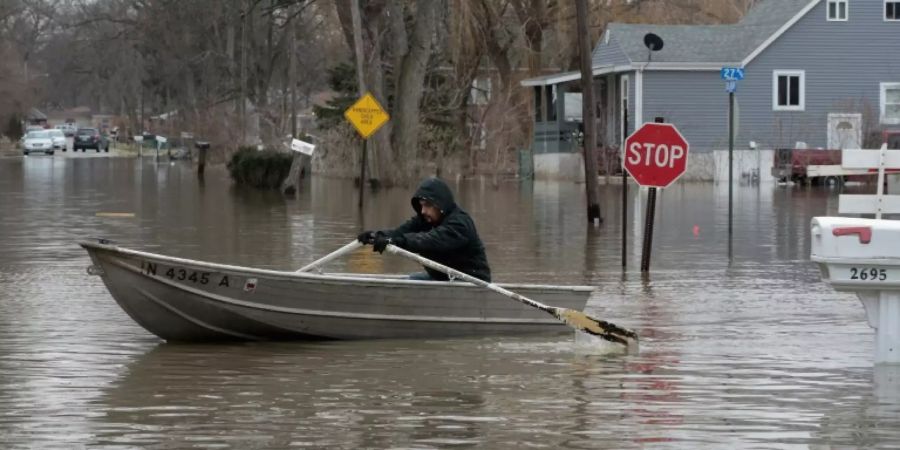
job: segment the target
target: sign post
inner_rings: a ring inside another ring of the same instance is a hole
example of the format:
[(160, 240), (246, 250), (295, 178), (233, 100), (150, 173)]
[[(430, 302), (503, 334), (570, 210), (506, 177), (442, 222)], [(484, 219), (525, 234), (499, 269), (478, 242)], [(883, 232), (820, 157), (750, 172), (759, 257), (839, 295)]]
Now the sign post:
[(292, 137), (292, 139), (288, 146), (294, 153), (293, 159), (289, 173), (283, 182), (281, 188), (282, 192), (286, 195), (293, 195), (298, 191), (301, 178), (305, 168), (309, 165), (309, 161), (314, 153), (315, 145)]
[(625, 169), (640, 186), (649, 187), (647, 211), (645, 219), (644, 238), (642, 250), (641, 272), (649, 272), (656, 194), (657, 188), (664, 188), (669, 186), (686, 171), (689, 145), (674, 125), (666, 123), (646, 123), (626, 139), (623, 158)]
[(728, 115), (729, 125), (729, 155), (728, 196), (728, 254), (730, 260), (732, 257), (733, 215), (733, 162), (734, 140), (734, 94), (736, 90), (738, 81), (743, 80), (744, 76), (744, 68), (723, 67), (721, 71), (721, 77), (726, 83), (726, 90), (729, 96), (729, 111)]
[(364, 190), (366, 165), (367, 161), (366, 140), (385, 124), (389, 120), (389, 116), (372, 94), (368, 92), (347, 109), (344, 114), (345, 118), (351, 123), (363, 139), (363, 148), (359, 182), (359, 207), (362, 208)]

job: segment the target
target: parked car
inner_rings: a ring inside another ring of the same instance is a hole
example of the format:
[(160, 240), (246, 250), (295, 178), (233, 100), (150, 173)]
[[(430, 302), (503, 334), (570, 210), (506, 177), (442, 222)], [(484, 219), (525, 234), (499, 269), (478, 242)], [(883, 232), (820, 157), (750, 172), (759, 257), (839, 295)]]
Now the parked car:
[(77, 125), (70, 123), (63, 124), (58, 124), (55, 128), (62, 131), (66, 137), (70, 137), (74, 136), (77, 130)]
[(59, 129), (51, 129), (46, 131), (51, 137), (54, 149), (63, 151), (67, 151), (67, 140), (65, 135), (63, 131)]
[(104, 151), (109, 152), (109, 142), (107, 138), (99, 133), (99, 131), (95, 128), (79, 128), (75, 136), (73, 146), (73, 151), (81, 150), (83, 153), (87, 149), (93, 149), (99, 152)]
[(44, 130), (35, 130), (27, 132), (22, 141), (23, 154), (27, 156), (31, 153), (38, 152), (42, 152), (50, 155), (54, 155), (54, 149), (53, 140), (50, 134), (50, 131)]

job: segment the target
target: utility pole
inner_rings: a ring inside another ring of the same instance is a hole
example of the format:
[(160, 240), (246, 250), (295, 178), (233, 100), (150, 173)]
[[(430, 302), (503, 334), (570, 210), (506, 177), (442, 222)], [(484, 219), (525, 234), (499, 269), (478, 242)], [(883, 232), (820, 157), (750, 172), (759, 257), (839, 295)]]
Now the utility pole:
[[(354, 45), (358, 82), (359, 94), (360, 98), (367, 93), (364, 71), (364, 57), (362, 35), (361, 17), (358, 0), (350, 0), (351, 6), (351, 14), (354, 38)], [(362, 139), (362, 148), (359, 183), (359, 198), (358, 206), (361, 211), (364, 203), (364, 190), (367, 160), (367, 139)]]
[(290, 65), (289, 70), (290, 98), (291, 112), (290, 116), (292, 121), (291, 128), (291, 135), (293, 139), (297, 139), (297, 119), (296, 112), (297, 108), (296, 101), (296, 87), (297, 83), (296, 76), (296, 27), (293, 21), (288, 24), (288, 32), (290, 33), (289, 48), (290, 53), (289, 57)]
[(597, 147), (596, 139), (597, 135), (596, 130), (593, 74), (591, 64), (591, 43), (588, 27), (588, 19), (589, 11), (585, 0), (575, 0), (577, 28), (580, 58), (583, 113), (582, 117), (584, 132), (583, 147), (587, 201), (587, 219), (597, 225), (602, 221), (599, 199), (598, 172), (595, 151)]
[(241, 6), (241, 29), (240, 46), (241, 54), (239, 108), (240, 132), (240, 145), (246, 145), (246, 118), (245, 114), (246, 98), (246, 52), (246, 46), (245, 41), (246, 37), (247, 17), (248, 14), (246, 1), (242, 1)]

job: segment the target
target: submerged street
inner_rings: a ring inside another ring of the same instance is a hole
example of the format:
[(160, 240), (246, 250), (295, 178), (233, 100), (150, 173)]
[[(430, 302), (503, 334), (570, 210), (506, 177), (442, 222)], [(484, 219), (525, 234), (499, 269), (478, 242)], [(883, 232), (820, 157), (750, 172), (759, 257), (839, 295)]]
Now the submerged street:
[[(390, 227), (411, 215), (408, 189), (382, 190), (366, 197), (363, 218), (358, 216), (356, 191), (351, 181), (316, 178), (306, 180), (297, 199), (233, 186), (223, 168), (209, 168), (202, 183), (189, 163), (130, 158), (63, 158), (57, 157), (0, 158), (0, 351), (0, 433), (4, 448), (68, 448), (75, 446), (241, 448), (477, 447), (482, 448), (617, 448), (890, 447), (900, 440), (900, 375), (895, 368), (872, 366), (872, 334), (857, 298), (828, 288), (809, 259), (809, 221), (814, 215), (837, 214), (837, 189), (750, 185), (736, 190), (734, 260), (727, 257), (727, 186), (680, 183), (660, 193), (650, 277), (639, 274), (642, 198), (630, 188), (627, 272), (620, 268), (620, 186), (602, 186), (604, 224), (596, 230), (586, 225), (582, 186), (569, 183), (507, 181), (497, 189), (477, 181), (450, 183), (460, 203), (476, 220), (496, 281), (596, 286), (586, 312), (640, 331), (640, 354), (583, 354), (570, 335), (520, 338), (170, 345), (142, 329), (115, 303), (99, 278), (85, 273), (90, 261), (78, 240), (104, 237), (124, 246), (173, 256), (263, 268), (293, 270), (351, 241), (362, 228)], [(415, 264), (365, 248), (327, 270), (371, 273), (416, 271)]]

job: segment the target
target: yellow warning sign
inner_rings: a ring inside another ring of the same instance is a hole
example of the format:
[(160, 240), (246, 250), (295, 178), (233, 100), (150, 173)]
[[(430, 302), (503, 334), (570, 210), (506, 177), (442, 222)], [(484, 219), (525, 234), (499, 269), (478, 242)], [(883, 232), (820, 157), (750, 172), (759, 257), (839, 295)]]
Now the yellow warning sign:
[(389, 115), (372, 95), (368, 92), (345, 111), (344, 116), (356, 129), (363, 138), (367, 139), (389, 120)]

